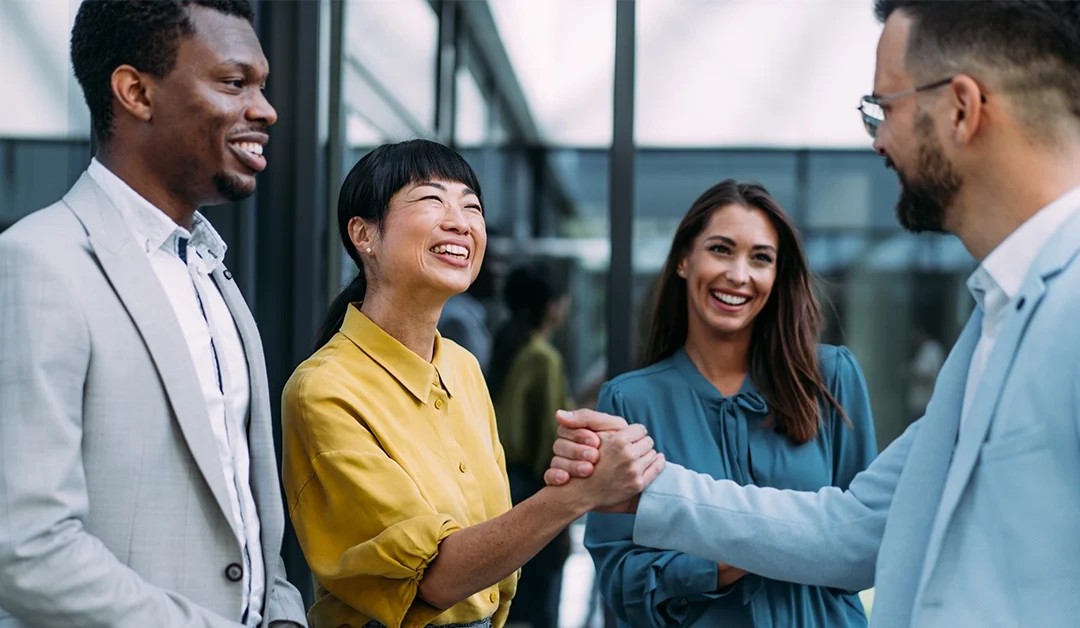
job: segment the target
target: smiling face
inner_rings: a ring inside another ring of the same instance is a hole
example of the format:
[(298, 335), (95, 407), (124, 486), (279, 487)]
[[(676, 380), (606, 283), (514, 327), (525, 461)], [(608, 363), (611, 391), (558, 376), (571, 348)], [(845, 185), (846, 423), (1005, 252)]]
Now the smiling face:
[(391, 291), (397, 295), (407, 295), (412, 302), (444, 302), (451, 296), (464, 292), (476, 278), (484, 258), (487, 241), (485, 220), (477, 193), (460, 182), (434, 180), (413, 182), (392, 195), (383, 228), (377, 231), (359, 218), (353, 218), (349, 226), (352, 240), (370, 273), (369, 280), (374, 291)]
[(677, 267), (678, 274), (686, 281), (690, 331), (692, 336), (696, 327), (711, 336), (726, 336), (750, 334), (754, 321), (770, 297), (777, 274), (778, 233), (763, 210), (732, 204), (715, 209), (705, 228), (695, 240)]
[(175, 67), (163, 78), (150, 77), (150, 128), (143, 144), (146, 161), (155, 164), (155, 171), (167, 173), (170, 188), (197, 206), (218, 204), (248, 198), (255, 190), (255, 175), (267, 166), (263, 151), (268, 138), (265, 130), (277, 120), (277, 113), (264, 96), (263, 89), (269, 71), (268, 64), (251, 24), (242, 18), (197, 6), (189, 10), (195, 33), (180, 38)]

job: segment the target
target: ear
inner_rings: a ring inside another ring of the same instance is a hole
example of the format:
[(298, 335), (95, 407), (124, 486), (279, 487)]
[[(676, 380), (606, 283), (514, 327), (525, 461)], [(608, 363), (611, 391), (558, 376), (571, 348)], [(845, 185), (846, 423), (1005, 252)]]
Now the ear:
[(679, 262), (676, 267), (676, 275), (680, 277), (685, 279), (687, 274), (687, 258), (684, 256)]
[[(348, 230), (352, 244), (360, 254), (362, 258), (371, 257), (375, 255), (374, 243), (375, 239), (375, 230), (373, 226), (359, 217), (353, 216), (348, 223)], [(370, 249), (371, 253), (367, 253)]]
[(987, 102), (982, 87), (974, 79), (969, 76), (961, 74), (954, 78), (949, 87), (950, 99), (950, 104), (952, 108), (951, 129), (955, 139), (958, 143), (968, 143), (975, 136), (984, 120), (986, 112)]
[(121, 106), (132, 116), (146, 123), (152, 119), (149, 78), (130, 65), (121, 65), (114, 70), (111, 76), (111, 86), (113, 94)]

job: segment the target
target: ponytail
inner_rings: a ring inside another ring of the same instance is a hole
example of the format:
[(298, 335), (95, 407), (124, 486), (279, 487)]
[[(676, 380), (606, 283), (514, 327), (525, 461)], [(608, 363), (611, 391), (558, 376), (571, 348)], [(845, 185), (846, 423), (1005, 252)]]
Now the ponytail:
[(335, 334), (340, 330), (345, 318), (348, 308), (351, 303), (363, 301), (367, 289), (366, 279), (362, 268), (354, 278), (331, 303), (324, 321), (317, 332), (314, 350), (317, 351), (330, 341)]

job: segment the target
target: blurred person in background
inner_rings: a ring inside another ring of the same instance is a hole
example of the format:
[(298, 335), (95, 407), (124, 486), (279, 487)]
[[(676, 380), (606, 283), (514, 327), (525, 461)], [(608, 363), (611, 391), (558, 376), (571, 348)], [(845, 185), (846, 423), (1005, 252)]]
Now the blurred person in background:
[[(779, 205), (761, 185), (726, 180), (705, 191), (693, 204), (678, 227), (658, 284), (643, 369), (621, 375), (603, 386), (597, 409), (645, 426), (669, 461), (718, 479), (777, 489), (816, 490), (826, 485), (846, 489), (853, 477), (868, 466), (878, 452), (866, 385), (859, 365), (847, 348), (818, 344), (823, 317), (811, 289), (811, 276), (798, 233)], [(589, 514), (584, 544), (593, 557), (602, 594), (624, 627), (705, 626), (760, 627), (864, 627), (868, 621), (857, 592), (790, 583), (749, 574), (742, 570), (685, 553), (653, 549), (634, 544), (632, 514)]]
[[(510, 316), (495, 336), (491, 373), (488, 379), (500, 436), (505, 453), (513, 504), (522, 503), (544, 487), (543, 475), (548, 467), (558, 424), (554, 417), (559, 409), (572, 407), (562, 356), (551, 342), (552, 335), (566, 322), (571, 299), (566, 289), (539, 266), (523, 266), (515, 269), (508, 275), (504, 290), (504, 301)], [(511, 621), (525, 622), (536, 628), (557, 628), (562, 569), (570, 550), (569, 532), (564, 530), (523, 567), (522, 577), (510, 616)]]
[(595, 481), (572, 487), (546, 488), (512, 508), (503, 451), (487, 386), (475, 357), (437, 332), (437, 322), (447, 299), (468, 289), (483, 262), (487, 241), (481, 191), (474, 171), (458, 153), (434, 141), (414, 140), (381, 146), (362, 158), (347, 175), (339, 197), (338, 234), (360, 273), (331, 304), (313, 355), (296, 368), (283, 393), (283, 475), (287, 504), (299, 541), (318, 586), (309, 618), (314, 628), (447, 626), (502, 627), (508, 617), (520, 567), (587, 510), (617, 502), (645, 486), (664, 464), (640, 425), (607, 439)]
[(907, 390), (908, 418), (909, 422), (913, 422), (923, 416), (933, 392), (935, 381), (946, 356), (946, 352), (943, 346), (927, 332), (920, 324), (913, 327), (913, 343), (915, 347), (915, 352), (908, 366), (907, 375), (908, 386)]
[[(485, 376), (489, 376), (489, 367), (491, 359), (493, 338), (490, 329), (491, 318), (488, 308), (490, 303), (500, 292), (500, 284), (505, 274), (505, 262), (497, 255), (489, 250), (474, 282), (466, 292), (451, 297), (442, 311), (438, 325), (438, 331), (442, 337), (452, 340), (473, 354), (477, 359)], [(489, 237), (494, 234), (489, 231)]]

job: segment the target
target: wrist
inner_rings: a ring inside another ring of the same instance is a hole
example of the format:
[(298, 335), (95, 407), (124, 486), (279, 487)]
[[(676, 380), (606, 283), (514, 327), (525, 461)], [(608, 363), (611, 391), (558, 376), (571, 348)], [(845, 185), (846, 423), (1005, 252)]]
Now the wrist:
[(560, 520), (565, 520), (568, 524), (578, 519), (594, 509), (596, 505), (589, 495), (588, 491), (582, 490), (582, 482), (571, 480), (568, 484), (560, 486), (546, 486), (540, 491), (552, 512), (558, 516)]

